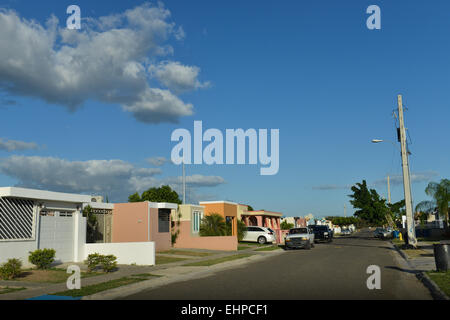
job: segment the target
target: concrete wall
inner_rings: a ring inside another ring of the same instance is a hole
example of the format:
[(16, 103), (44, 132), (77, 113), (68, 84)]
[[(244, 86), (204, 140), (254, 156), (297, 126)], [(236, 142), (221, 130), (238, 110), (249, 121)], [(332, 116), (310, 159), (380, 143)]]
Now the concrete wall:
[(89, 244), (85, 244), (84, 253), (84, 259), (86, 259), (89, 254), (98, 253), (104, 255), (109, 255), (111, 254), (116, 256), (118, 264), (132, 264), (134, 263), (138, 265), (155, 265), (155, 242), (135, 242), (129, 243), (119, 243)]
[(31, 241), (16, 241), (0, 242), (0, 264), (5, 262), (9, 259), (14, 258), (22, 260), (23, 267), (32, 267), (33, 265), (28, 262), (29, 251), (33, 251), (37, 249), (37, 240)]
[(134, 203), (129, 203), (115, 204), (113, 212), (112, 233), (112, 243), (130, 242), (141, 242), (150, 241), (149, 227), (148, 222), (149, 207), (147, 202), (138, 202)]
[(236, 251), (238, 245), (237, 236), (227, 236), (207, 237), (203, 237), (192, 235), (191, 230), (191, 221), (181, 221), (179, 227), (180, 233), (174, 246), (176, 248), (201, 249), (217, 250), (226, 251)]

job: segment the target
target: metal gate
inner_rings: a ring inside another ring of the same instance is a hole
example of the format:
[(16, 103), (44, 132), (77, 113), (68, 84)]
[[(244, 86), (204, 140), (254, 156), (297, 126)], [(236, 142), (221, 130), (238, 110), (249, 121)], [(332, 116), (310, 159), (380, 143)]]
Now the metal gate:
[(50, 248), (56, 250), (55, 261), (64, 262), (73, 261), (74, 255), (74, 217), (70, 216), (56, 216), (40, 216), (39, 233), (39, 238), (38, 249)]

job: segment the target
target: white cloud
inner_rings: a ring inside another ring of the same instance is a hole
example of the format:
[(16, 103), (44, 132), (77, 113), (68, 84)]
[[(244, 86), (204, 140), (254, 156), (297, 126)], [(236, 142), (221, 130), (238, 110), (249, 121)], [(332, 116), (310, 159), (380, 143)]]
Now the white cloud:
[(151, 157), (153, 158), (148, 158), (147, 161), (148, 162), (153, 165), (158, 167), (164, 165), (166, 163), (167, 163), (172, 161), (164, 157)]
[[(0, 88), (12, 95), (21, 95), (40, 98), (49, 103), (62, 105), (74, 110), (90, 99), (106, 103), (119, 104), (139, 121), (150, 123), (167, 122), (176, 122), (179, 117), (191, 115), (193, 111), (193, 104), (185, 103), (171, 92), (168, 86), (162, 82), (169, 90), (165, 90), (150, 86), (149, 82), (151, 65), (160, 65), (158, 60), (174, 51), (168, 42), (171, 38), (180, 39), (185, 35), (183, 29), (170, 22), (170, 12), (161, 5), (155, 6), (145, 4), (118, 14), (103, 17), (83, 19), (82, 30), (70, 30), (59, 27), (59, 20), (52, 15), (44, 26), (37, 22), (21, 18), (17, 13), (11, 10), (0, 10)], [(185, 78), (184, 68), (179, 68), (180, 75), (172, 74), (172, 77)], [(196, 70), (198, 75), (198, 67), (189, 67)]]
[[(218, 176), (212, 176), (196, 175), (192, 175), (190, 176), (186, 176), (186, 184), (189, 184), (190, 187), (211, 187), (220, 185), (225, 183), (225, 181), (222, 177)], [(164, 180), (165, 183), (170, 184), (182, 184), (182, 177), (180, 176), (178, 177), (171, 177)]]
[(27, 142), (12, 140), (8, 140), (0, 138), (0, 150), (5, 150), (10, 152), (14, 151), (33, 150), (38, 149), (38, 145), (36, 143), (32, 142)]
[(197, 89), (209, 87), (210, 83), (208, 82), (203, 83), (198, 80), (198, 76), (200, 72), (200, 68), (193, 66), (185, 66), (178, 62), (174, 62), (165, 62), (161, 63), (157, 66), (153, 66), (149, 69), (161, 83), (171, 90), (175, 92), (180, 93)]
[[(157, 187), (167, 184), (175, 187), (178, 192), (182, 177), (171, 177), (160, 179), (154, 177), (163, 172), (157, 168), (139, 168), (123, 160), (104, 160), (70, 161), (58, 158), (33, 156), (29, 157), (15, 155), (4, 159), (0, 161), (0, 172), (18, 180), (18, 186), (55, 191), (92, 194), (92, 193), (108, 195), (112, 201), (127, 201), (128, 196), (136, 191), (141, 193), (151, 187)], [(187, 177), (191, 195), (195, 195), (195, 188), (207, 186), (213, 187), (225, 182), (222, 177), (195, 175)]]

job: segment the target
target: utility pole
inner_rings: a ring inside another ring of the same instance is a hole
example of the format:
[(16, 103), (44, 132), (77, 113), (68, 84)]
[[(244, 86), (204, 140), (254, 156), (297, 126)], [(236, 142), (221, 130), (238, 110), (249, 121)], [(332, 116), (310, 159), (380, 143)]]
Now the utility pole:
[(402, 101), (402, 96), (398, 95), (399, 129), (400, 133), (401, 153), (402, 163), (403, 179), (404, 193), (406, 212), (406, 221), (408, 245), (417, 248), (417, 241), (415, 231), (415, 226), (412, 207), (412, 202), (410, 180), (409, 171), (408, 156), (408, 152), (406, 142), (406, 132), (404, 124), (403, 110)]
[(387, 178), (387, 182), (388, 198), (388, 203), (391, 204), (391, 200), (390, 185), (390, 178), (388, 174)]
[(182, 173), (183, 171), (182, 175), (183, 175), (182, 177), (183, 189), (183, 204), (186, 204), (186, 183), (185, 166), (184, 162), (183, 160), (182, 169)]

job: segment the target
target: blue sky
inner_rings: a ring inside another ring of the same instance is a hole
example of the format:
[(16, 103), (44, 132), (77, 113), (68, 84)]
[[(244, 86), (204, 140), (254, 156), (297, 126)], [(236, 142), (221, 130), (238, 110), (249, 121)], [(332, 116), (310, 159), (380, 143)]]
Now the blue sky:
[[(107, 86), (108, 90), (130, 88), (126, 93), (143, 94), (142, 83), (121, 78), (107, 68), (96, 72), (91, 61), (81, 65), (90, 67), (78, 71), (71, 64), (68, 77), (86, 78), (90, 85), (72, 86), (57, 65), (39, 70), (41, 64), (45, 66), (45, 37), (53, 30), (45, 24), (52, 14), (59, 19), (58, 28), (65, 29), (66, 9), (73, 1), (40, 1), (39, 5), (18, 1), (0, 1), (0, 7), (4, 8), (0, 40), (3, 61), (0, 66), (0, 186), (19, 185), (64, 191), (108, 194), (111, 200), (124, 201), (135, 186), (142, 188), (167, 183), (177, 188), (181, 168), (168, 163), (158, 167), (146, 160), (152, 157), (169, 157), (173, 145), (169, 138), (174, 129), (185, 128), (192, 131), (194, 120), (202, 120), (205, 129), (263, 128), (280, 130), (280, 170), (276, 176), (260, 176), (259, 166), (245, 165), (187, 165), (187, 175), (191, 177), (188, 196), (190, 201), (220, 199), (250, 204), (256, 209), (279, 211), (290, 217), (312, 213), (317, 216), (342, 215), (346, 203), (348, 215), (354, 211), (348, 202), (349, 186), (364, 179), (386, 197), (385, 176), (391, 175), (393, 202), (403, 198), (399, 150), (388, 142), (374, 145), (370, 142), (374, 137), (397, 142), (392, 111), (396, 108), (397, 94), (402, 94), (407, 110), (405, 116), (412, 144), (410, 161), (413, 180), (412, 190), (415, 203), (427, 199), (424, 190), (427, 183), (450, 177), (448, 132), (450, 79), (449, 2), (435, 0), (431, 6), (422, 1), (205, 1), (163, 1), (158, 12), (168, 35), (158, 42), (159, 53), (149, 52), (144, 55), (155, 72), (147, 74), (146, 89), (159, 88), (169, 95), (156, 112), (149, 112), (149, 105), (127, 103), (102, 91)], [(132, 10), (137, 13), (145, 6), (143, 1), (76, 1), (82, 11), (82, 30), (71, 33), (84, 34), (88, 17), (95, 21)], [(42, 26), (35, 46), (31, 38), (14, 46), (11, 41), (29, 29), (8, 29), (5, 15), (11, 16), (14, 9), (23, 25), (32, 19)], [(174, 65), (192, 76), (189, 90), (180, 90), (154, 75)], [(381, 7), (381, 30), (367, 30), (365, 9), (373, 3)], [(115, 28), (127, 28), (139, 36), (146, 34), (147, 27), (159, 37), (160, 27), (135, 24), (131, 20)], [(28, 71), (17, 77), (14, 63), (25, 57), (28, 50), (35, 53)], [(57, 37), (48, 50), (61, 53), (61, 38)], [(57, 74), (68, 81), (67, 88), (53, 80), (52, 74)], [(175, 114), (168, 116), (164, 113), (172, 101)], [(102, 29), (94, 29), (98, 33), (112, 31), (103, 21)], [(129, 50), (113, 42), (109, 50)], [(89, 40), (80, 40), (78, 54)], [(124, 42), (134, 49), (133, 37)], [(89, 162), (93, 160), (117, 160), (121, 162)], [(103, 73), (112, 80), (105, 82), (99, 74)], [(142, 63), (142, 55), (129, 59)], [(142, 110), (146, 112), (148, 122), (143, 122)], [(143, 37), (150, 44), (157, 40)], [(124, 59), (117, 62), (123, 68)]]

